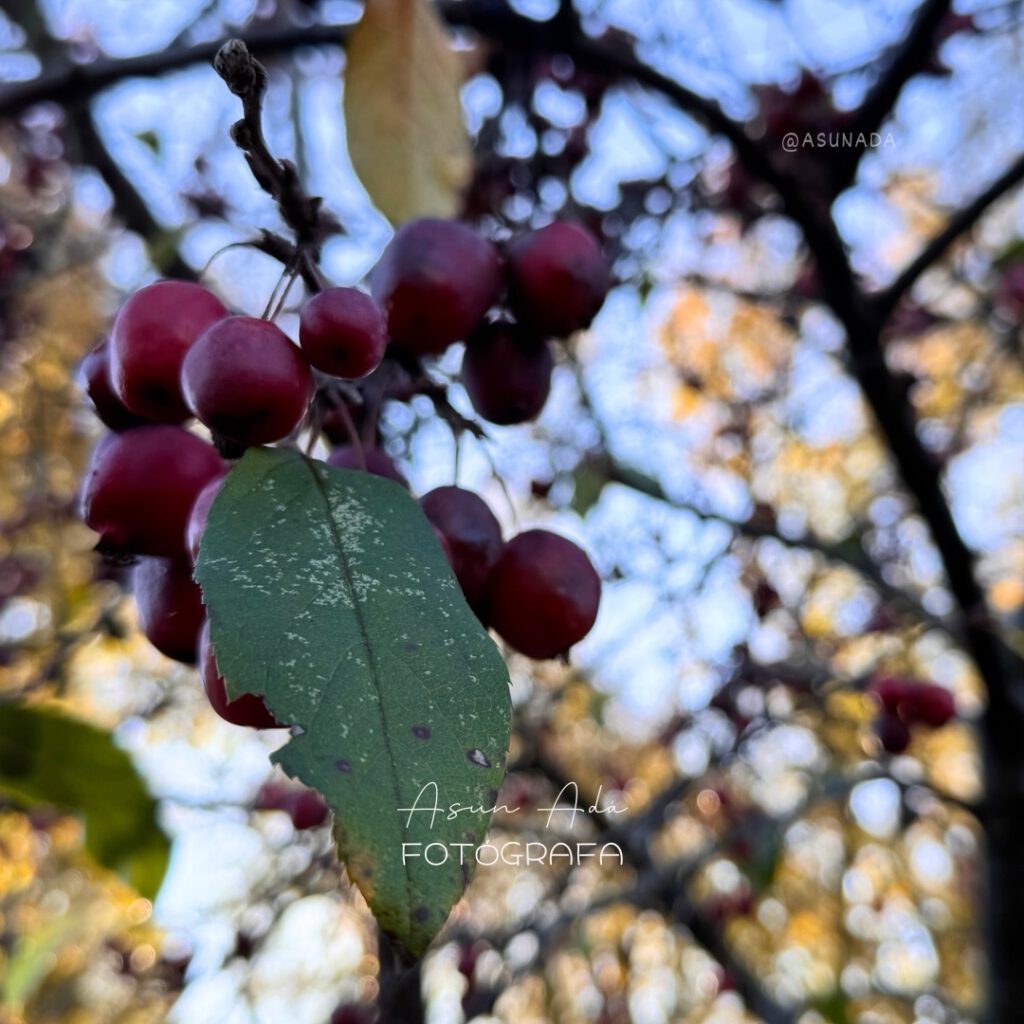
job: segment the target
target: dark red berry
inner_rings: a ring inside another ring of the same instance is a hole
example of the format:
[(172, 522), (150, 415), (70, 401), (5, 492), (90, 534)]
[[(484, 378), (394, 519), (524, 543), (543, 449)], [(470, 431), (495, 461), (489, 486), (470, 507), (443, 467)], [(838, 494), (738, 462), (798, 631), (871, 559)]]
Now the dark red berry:
[(341, 378), (355, 380), (368, 375), (381, 363), (387, 343), (387, 327), (381, 310), (370, 296), (354, 288), (334, 287), (313, 295), (301, 308), (299, 337), (302, 350), (311, 365), (325, 373)]
[(198, 494), (190, 512), (186, 526), (185, 541), (187, 553), (193, 565), (197, 562), (199, 549), (209, 510), (224, 481), (224, 476), (218, 476), (211, 480)]
[(195, 283), (180, 281), (158, 281), (139, 290), (127, 300), (116, 317), (111, 334), (111, 383), (114, 391), (129, 410), (152, 421), (175, 423), (185, 420), (191, 415), (181, 393), (180, 376), (183, 359), (190, 348), (209, 326), (227, 315), (227, 310), (213, 293)]
[(189, 406), (197, 417), (217, 435), (242, 445), (261, 445), (284, 439), (298, 426), (306, 412), (313, 392), (313, 380), (308, 364), (300, 351), (277, 326), (269, 321), (245, 316), (233, 316), (216, 323), (199, 338), (189, 351), (182, 366), (182, 387)]
[(506, 544), (490, 576), (488, 588), (488, 612), (491, 625), (515, 649), (532, 658), (551, 658), (565, 653), (588, 633), (596, 619), (601, 589), (600, 579), (585, 553), (571, 541), (548, 531), (536, 529), (519, 534)]
[(875, 718), (874, 728), (879, 741), (883, 749), (890, 754), (901, 754), (908, 748), (911, 738), (910, 727), (899, 715), (884, 711)]
[(952, 693), (943, 687), (934, 684), (921, 682), (917, 684), (910, 693), (901, 712), (907, 722), (923, 724), (931, 728), (940, 728), (954, 718), (956, 713), (955, 701)]
[(557, 221), (515, 240), (509, 248), (507, 270), (510, 304), (518, 319), (543, 335), (564, 337), (589, 325), (605, 300), (609, 286), (609, 267), (596, 238), (582, 225), (565, 221)]
[(909, 680), (897, 676), (875, 675), (869, 681), (867, 685), (867, 692), (873, 696), (885, 711), (891, 714), (899, 713), (914, 684)]
[(330, 465), (343, 469), (362, 470), (390, 479), (408, 488), (408, 482), (395, 463), (385, 452), (378, 448), (364, 446), (360, 457), (360, 451), (351, 445), (340, 445), (332, 450), (326, 461)]
[(147, 557), (140, 560), (133, 570), (131, 587), (136, 601), (140, 628), (154, 647), (168, 657), (186, 664), (195, 664), (199, 634), (204, 622), (204, 611), (200, 588), (192, 579), (190, 566), (186, 560)]
[(430, 491), (419, 500), (426, 516), (447, 542), (450, 563), (468, 603), (478, 607), (485, 597), (489, 576), (501, 552), (502, 546), (501, 528), (497, 520), (483, 499), (474, 492), (455, 486), (443, 486)]
[(257, 810), (283, 810), (290, 816), (294, 828), (299, 831), (317, 827), (325, 821), (329, 812), (328, 806), (318, 792), (306, 787), (273, 781), (264, 784), (257, 796), (254, 806)]
[(144, 425), (148, 421), (143, 417), (139, 416), (129, 410), (114, 391), (110, 381), (109, 342), (103, 341), (85, 356), (80, 366), (80, 374), (83, 388), (90, 400), (99, 419), (110, 429), (118, 432), (136, 426)]
[(483, 325), (468, 338), (460, 376), (476, 411), (486, 420), (501, 425), (518, 424), (535, 418), (543, 408), (550, 391), (553, 360), (549, 344), (528, 330), (517, 325), (500, 321)]
[(331, 1016), (329, 1024), (371, 1024), (375, 1019), (373, 1012), (361, 1004), (344, 1004), (335, 1008)]
[(201, 629), (198, 650), (201, 677), (207, 697), (213, 709), (220, 717), (233, 724), (259, 729), (281, 727), (258, 695), (245, 693), (233, 700), (228, 700), (225, 682), (217, 669), (214, 652), (210, 642), (208, 621)]
[(213, 447), (182, 428), (168, 425), (153, 425), (133, 428), (118, 434), (106, 435), (96, 447), (83, 485), (82, 512), (85, 523), (100, 534), (99, 549), (111, 554), (120, 553), (174, 557), (184, 553), (186, 523), (197, 495), (209, 481), (223, 473), (223, 463)]
[(417, 355), (440, 353), (452, 343), (465, 338), (499, 297), (501, 282), (500, 260), (493, 245), (470, 227), (454, 221), (427, 218), (411, 221), (400, 228), (384, 251), (372, 275), (372, 294), (386, 314), (390, 339), (400, 348)]

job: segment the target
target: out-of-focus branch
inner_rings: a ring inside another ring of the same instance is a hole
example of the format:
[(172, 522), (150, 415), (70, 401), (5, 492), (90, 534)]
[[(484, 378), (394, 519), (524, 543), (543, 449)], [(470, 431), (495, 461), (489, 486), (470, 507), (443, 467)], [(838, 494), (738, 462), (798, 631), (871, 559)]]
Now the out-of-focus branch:
[(933, 238), (898, 276), (890, 286), (876, 296), (873, 303), (876, 314), (882, 321), (894, 310), (899, 301), (931, 266), (936, 263), (958, 238), (973, 227), (994, 203), (1024, 180), (1024, 153), (1022, 153), (1009, 168), (971, 202), (951, 216), (945, 227)]
[[(36, 103), (46, 102), (62, 104), (89, 99), (118, 82), (134, 77), (153, 77), (211, 61), (222, 44), (217, 40), (191, 45), (177, 45), (164, 50), (129, 58), (104, 58), (88, 64), (77, 64), (67, 61), (33, 79), (8, 85), (0, 91), (0, 117), (14, 116)], [(251, 51), (262, 58), (291, 51), (303, 46), (342, 45), (347, 26), (317, 24), (304, 26), (289, 26), (256, 30), (243, 35), (243, 40)]]
[[(883, 62), (887, 67), (854, 115), (852, 121), (845, 129), (855, 134), (869, 135), (878, 129), (893, 109), (899, 96), (907, 82), (925, 63), (940, 24), (952, 8), (952, 0), (926, 0), (919, 9), (905, 37), (895, 45)], [(834, 170), (836, 186), (840, 191), (851, 183), (864, 150), (852, 147), (837, 153), (838, 160)]]
[[(127, 229), (141, 236), (148, 248), (150, 257), (162, 273), (179, 279), (194, 280), (197, 275), (181, 256), (165, 228), (158, 223), (146, 202), (107, 148), (99, 132), (86, 102), (72, 107), (69, 122), (72, 133), (80, 148), (82, 161), (94, 168), (103, 180), (111, 194), (115, 213)], [(166, 241), (166, 251), (160, 251)]]

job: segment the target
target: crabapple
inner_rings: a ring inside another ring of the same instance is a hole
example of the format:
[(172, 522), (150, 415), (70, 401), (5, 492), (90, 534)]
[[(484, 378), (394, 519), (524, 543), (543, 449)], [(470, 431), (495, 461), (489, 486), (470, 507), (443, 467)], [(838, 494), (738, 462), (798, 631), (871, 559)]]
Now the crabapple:
[(480, 326), (468, 339), (461, 369), (461, 378), (475, 410), (486, 420), (501, 425), (518, 424), (535, 418), (543, 408), (550, 391), (553, 360), (548, 343), (521, 326), (503, 321), (497, 321)]
[(233, 700), (229, 700), (224, 679), (217, 669), (214, 651), (211, 645), (209, 622), (203, 625), (199, 638), (198, 657), (202, 682), (208, 699), (213, 709), (221, 718), (233, 724), (259, 729), (282, 727), (267, 708), (261, 697), (251, 693), (244, 693)]
[(197, 495), (209, 481), (223, 473), (223, 463), (212, 446), (180, 427), (169, 425), (151, 425), (132, 428), (121, 433), (106, 435), (95, 448), (84, 482), (81, 499), (82, 515), (87, 525), (100, 534), (98, 549), (110, 554), (136, 554), (174, 557), (183, 553), (186, 522)]
[(426, 516), (446, 543), (452, 569), (469, 604), (478, 607), (485, 597), (489, 575), (501, 552), (502, 546), (501, 528), (497, 520), (483, 499), (474, 492), (455, 486), (441, 486), (420, 497), (420, 504)]
[(136, 603), (140, 627), (151, 644), (165, 656), (186, 664), (195, 664), (198, 638), (204, 619), (204, 610), (200, 588), (193, 580), (188, 562), (184, 559), (146, 557), (139, 560), (132, 573), (131, 587)]
[(510, 305), (517, 318), (542, 335), (564, 337), (588, 326), (603, 303), (609, 287), (609, 266), (594, 235), (580, 224), (567, 221), (556, 221), (521, 237), (513, 242), (508, 250), (507, 273)]
[(322, 372), (341, 378), (353, 380), (367, 376), (381, 363), (387, 343), (387, 327), (381, 310), (370, 296), (354, 288), (334, 287), (313, 295), (301, 308), (299, 335), (301, 349), (311, 365)]
[(467, 225), (451, 220), (422, 218), (401, 226), (384, 251), (372, 274), (370, 291), (386, 315), (389, 335), (396, 346), (414, 355), (438, 354), (454, 342), (465, 338), (499, 297), (501, 286), (501, 268), (497, 251), (491, 243)]
[(587, 555), (572, 541), (545, 530), (535, 529), (519, 534), (506, 544), (490, 575), (488, 590), (488, 614), (491, 625), (513, 648), (532, 658), (543, 659), (562, 655), (589, 632), (596, 618), (601, 590), (600, 580)]
[(302, 353), (277, 326), (269, 321), (246, 316), (232, 316), (215, 323), (197, 340), (183, 360), (181, 378), (186, 401), (193, 412), (216, 435), (244, 446), (267, 444), (285, 438), (298, 426), (306, 412), (313, 392), (312, 374)]
[(188, 418), (190, 413), (181, 393), (180, 374), (185, 355), (203, 332), (215, 322), (227, 316), (227, 310), (214, 294), (200, 285), (184, 281), (162, 280), (141, 288), (124, 303), (117, 315), (111, 332), (110, 381), (115, 393), (129, 410), (152, 421), (178, 423)]

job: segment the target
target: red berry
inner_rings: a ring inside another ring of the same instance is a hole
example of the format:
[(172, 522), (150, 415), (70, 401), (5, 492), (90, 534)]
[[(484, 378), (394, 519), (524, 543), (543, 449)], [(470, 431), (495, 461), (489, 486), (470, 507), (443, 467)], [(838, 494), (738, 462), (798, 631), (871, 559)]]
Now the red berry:
[(454, 221), (435, 219), (418, 219), (403, 225), (385, 249), (372, 275), (372, 294), (386, 314), (389, 334), (396, 346), (418, 355), (440, 353), (452, 343), (465, 338), (498, 299), (501, 286), (500, 260), (493, 245), (468, 226)]
[(904, 720), (897, 715), (889, 712), (884, 711), (877, 716), (874, 725), (875, 731), (882, 748), (887, 752), (894, 755), (902, 753), (908, 748), (911, 738), (910, 728)]
[(148, 420), (130, 411), (113, 390), (110, 380), (109, 342), (103, 341), (85, 356), (80, 366), (80, 375), (83, 387), (91, 402), (99, 419), (111, 430), (120, 431), (145, 424)]
[(229, 701), (224, 680), (217, 670), (214, 652), (210, 642), (210, 631), (208, 621), (202, 628), (199, 640), (198, 655), (202, 681), (208, 699), (214, 711), (223, 719), (233, 724), (259, 729), (282, 727), (268, 710), (261, 697), (251, 693), (245, 693), (233, 700)]
[(313, 391), (312, 375), (301, 352), (278, 327), (269, 321), (245, 316), (232, 316), (215, 324), (200, 337), (187, 354), (182, 367), (182, 386), (189, 406), (197, 417), (217, 435), (242, 445), (261, 445), (284, 439), (299, 425), (308, 407)]
[(83, 486), (82, 511), (86, 524), (101, 535), (98, 548), (106, 552), (167, 556), (183, 554), (186, 523), (197, 495), (209, 481), (223, 472), (223, 464), (213, 447), (182, 428), (168, 425), (134, 427), (119, 434), (106, 435), (95, 449)]
[(378, 448), (363, 446), (361, 459), (359, 450), (351, 445), (340, 445), (332, 450), (326, 461), (330, 465), (345, 469), (365, 471), (390, 479), (408, 488), (408, 482), (395, 463), (385, 452)]
[(180, 376), (183, 359), (192, 345), (209, 326), (227, 315), (227, 310), (215, 295), (198, 284), (180, 281), (158, 281), (139, 290), (126, 301), (116, 317), (111, 334), (111, 381), (114, 391), (129, 410), (154, 421), (176, 423), (188, 418), (190, 414), (181, 393)]
[(167, 657), (188, 664), (195, 664), (198, 639), (204, 620), (204, 611), (200, 588), (192, 578), (189, 564), (184, 559), (148, 558), (141, 559), (133, 571), (131, 584), (137, 607), (140, 627), (152, 645)]
[(534, 419), (541, 412), (550, 391), (553, 360), (548, 343), (520, 326), (499, 321), (481, 326), (467, 341), (461, 372), (461, 378), (474, 407), (483, 418), (496, 424), (511, 425)]
[(919, 683), (914, 686), (901, 710), (902, 715), (908, 722), (924, 724), (931, 728), (940, 728), (948, 723), (956, 714), (955, 700), (952, 693), (943, 687), (929, 683)]
[(454, 486), (443, 486), (430, 491), (420, 499), (420, 504), (427, 517), (447, 543), (450, 565), (470, 606), (479, 606), (485, 597), (489, 575), (501, 552), (502, 546), (501, 527), (484, 500), (474, 492)]
[(254, 806), (256, 810), (282, 810), (289, 814), (294, 828), (299, 831), (305, 830), (319, 826), (325, 821), (329, 811), (328, 806), (319, 793), (307, 787), (272, 781), (264, 784), (257, 796)]
[(540, 659), (562, 655), (589, 632), (596, 618), (601, 592), (600, 579), (585, 553), (570, 540), (537, 528), (520, 534), (506, 544), (491, 574), (488, 587), (489, 619), (494, 628), (510, 645), (525, 655)]
[(872, 677), (867, 686), (867, 692), (874, 696), (883, 709), (890, 714), (896, 714), (900, 712), (914, 685), (911, 681), (900, 677), (877, 675)]
[(582, 225), (565, 221), (557, 221), (515, 240), (509, 248), (507, 268), (510, 304), (518, 319), (541, 334), (563, 337), (588, 326), (603, 303), (609, 287), (609, 267), (596, 238)]
[(224, 481), (224, 476), (218, 476), (211, 480), (198, 494), (190, 512), (186, 526), (185, 540), (187, 553), (193, 565), (197, 562), (202, 535), (204, 531), (209, 510)]
[(387, 343), (387, 327), (380, 309), (371, 297), (356, 289), (338, 287), (325, 290), (313, 296), (303, 305), (300, 315), (300, 346), (310, 364), (325, 373), (341, 378), (355, 380), (368, 375), (381, 363)]

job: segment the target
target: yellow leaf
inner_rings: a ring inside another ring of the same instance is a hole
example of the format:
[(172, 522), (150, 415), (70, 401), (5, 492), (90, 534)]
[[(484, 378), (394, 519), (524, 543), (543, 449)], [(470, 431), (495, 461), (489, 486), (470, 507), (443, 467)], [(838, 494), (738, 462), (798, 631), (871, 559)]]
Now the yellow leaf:
[(418, 216), (450, 216), (457, 212), (460, 194), (472, 173), (472, 157), (460, 103), (461, 65), (441, 21), (428, 0), (369, 0), (362, 18), (353, 31), (347, 49), (344, 107), (349, 153), (356, 172), (374, 203), (395, 225)]

